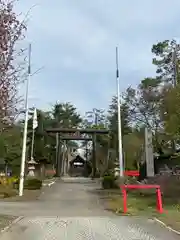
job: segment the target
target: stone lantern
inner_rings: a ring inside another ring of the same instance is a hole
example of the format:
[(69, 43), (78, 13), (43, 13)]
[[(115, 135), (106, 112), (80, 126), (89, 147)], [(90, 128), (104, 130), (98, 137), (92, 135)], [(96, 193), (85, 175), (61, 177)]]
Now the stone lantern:
[(117, 158), (115, 162), (114, 173), (115, 177), (118, 177), (120, 175), (120, 171), (118, 159)]
[(36, 167), (34, 167), (38, 164), (33, 158), (29, 161), (28, 162), (28, 175), (26, 176), (31, 177), (35, 177), (35, 171)]

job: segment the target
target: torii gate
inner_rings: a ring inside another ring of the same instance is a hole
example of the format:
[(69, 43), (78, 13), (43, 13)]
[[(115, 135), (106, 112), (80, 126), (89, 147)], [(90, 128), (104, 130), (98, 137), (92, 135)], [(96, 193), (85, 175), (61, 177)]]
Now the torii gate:
[(96, 138), (97, 134), (109, 134), (109, 130), (103, 129), (84, 129), (66, 128), (53, 128), (49, 129), (46, 129), (46, 132), (49, 133), (55, 133), (56, 135), (56, 173), (57, 177), (60, 177), (61, 173), (62, 165), (62, 159), (60, 159), (61, 153), (62, 140), (81, 140), (92, 141), (93, 148), (93, 152), (92, 171), (92, 177), (94, 178), (96, 175)]

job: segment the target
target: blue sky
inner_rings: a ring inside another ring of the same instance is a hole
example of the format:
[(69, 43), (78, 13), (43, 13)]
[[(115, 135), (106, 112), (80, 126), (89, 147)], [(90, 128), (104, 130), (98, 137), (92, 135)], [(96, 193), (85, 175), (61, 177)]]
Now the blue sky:
[(115, 68), (115, 47), (119, 46), (119, 56), (121, 91), (131, 85), (135, 86), (145, 77), (154, 75), (155, 70), (151, 63), (152, 59), (151, 48), (152, 44), (162, 40), (180, 37), (180, 30), (179, 26), (180, 18), (180, 0), (110, 0), (93, 0), (89, 1), (81, 0), (20, 0), (16, 8), (17, 11), (26, 13), (31, 6), (37, 5), (31, 9), (26, 41), (32, 43), (32, 68), (34, 71), (42, 66), (44, 67), (38, 74), (33, 76), (30, 86), (30, 104), (45, 109), (50, 108), (52, 104), (58, 101), (69, 101), (74, 103), (82, 115), (86, 111), (90, 110), (94, 107), (99, 108), (106, 109), (111, 101), (111, 97), (116, 93)]

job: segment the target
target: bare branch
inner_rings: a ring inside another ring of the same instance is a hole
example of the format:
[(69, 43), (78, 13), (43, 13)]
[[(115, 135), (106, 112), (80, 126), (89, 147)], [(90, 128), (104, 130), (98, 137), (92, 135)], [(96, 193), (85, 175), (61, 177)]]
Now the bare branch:
[(16, 107), (19, 101), (18, 92), (18, 85), (24, 80), (25, 74), (26, 68), (25, 70), (26, 61), (24, 57), (25, 49), (18, 49), (19, 44), (24, 38), (24, 34), (26, 30), (26, 23), (28, 14), (29, 14), (30, 9), (22, 22), (19, 21), (18, 16), (14, 11), (14, 6), (15, 0), (1, 0), (0, 3), (0, 122), (8, 119), (11, 121), (16, 114)]

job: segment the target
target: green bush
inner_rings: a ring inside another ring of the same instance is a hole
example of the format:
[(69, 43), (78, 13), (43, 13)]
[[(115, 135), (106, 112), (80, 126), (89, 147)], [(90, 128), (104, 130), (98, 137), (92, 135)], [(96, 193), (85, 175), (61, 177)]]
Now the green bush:
[[(24, 184), (24, 189), (30, 190), (34, 190), (39, 189), (42, 187), (42, 180), (34, 178), (30, 179), (29, 177), (29, 179), (25, 179)], [(19, 189), (19, 178), (13, 185), (15, 189)]]
[(42, 180), (36, 179), (37, 178), (34, 178), (30, 179), (26, 179), (24, 183), (24, 189), (33, 190), (40, 189), (42, 186)]
[(13, 188), (15, 189), (19, 189), (19, 184), (20, 180), (18, 179), (16, 179), (13, 183)]
[(118, 186), (116, 182), (116, 180), (117, 180), (115, 176), (111, 175), (105, 175), (102, 180), (102, 187), (105, 189), (111, 189), (118, 188)]
[(110, 176), (114, 177), (114, 169), (106, 169), (103, 174), (103, 176)]

